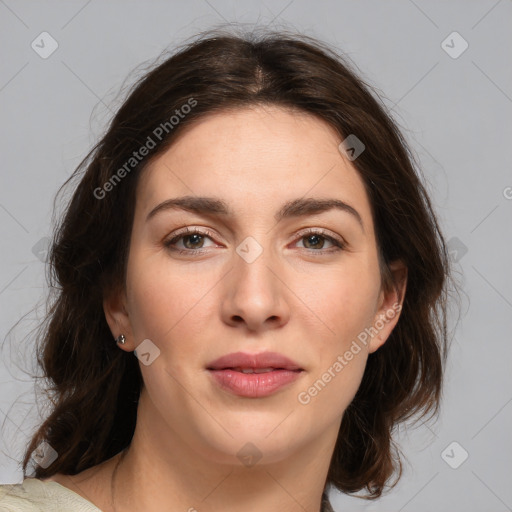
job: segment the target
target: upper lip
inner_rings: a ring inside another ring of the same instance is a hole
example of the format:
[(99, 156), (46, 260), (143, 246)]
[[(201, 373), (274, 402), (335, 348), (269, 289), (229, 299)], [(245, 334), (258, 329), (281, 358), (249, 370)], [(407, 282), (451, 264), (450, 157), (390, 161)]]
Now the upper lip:
[(207, 369), (212, 370), (233, 369), (237, 368), (246, 369), (260, 369), (267, 368), (282, 369), (294, 371), (303, 370), (297, 363), (287, 357), (275, 352), (265, 352), (257, 354), (250, 354), (242, 352), (238, 352), (225, 355), (213, 361), (207, 365)]

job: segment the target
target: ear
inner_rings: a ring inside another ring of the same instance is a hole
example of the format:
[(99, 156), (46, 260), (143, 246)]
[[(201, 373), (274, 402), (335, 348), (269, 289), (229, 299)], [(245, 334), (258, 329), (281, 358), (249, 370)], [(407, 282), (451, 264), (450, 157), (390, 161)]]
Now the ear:
[(369, 344), (369, 353), (374, 352), (384, 344), (390, 335), (397, 323), (401, 313), (407, 284), (407, 268), (402, 261), (398, 260), (389, 264), (389, 278), (383, 281), (389, 281), (389, 286), (383, 286), (379, 298), (378, 307), (374, 319), (372, 328), (372, 338)]
[(126, 341), (124, 345), (117, 345), (121, 348), (127, 351), (134, 350), (134, 339), (132, 333), (131, 325), (126, 305), (126, 295), (124, 290), (117, 289), (111, 291), (103, 297), (103, 308), (106, 320), (110, 328), (113, 338), (115, 339), (122, 334), (126, 337)]

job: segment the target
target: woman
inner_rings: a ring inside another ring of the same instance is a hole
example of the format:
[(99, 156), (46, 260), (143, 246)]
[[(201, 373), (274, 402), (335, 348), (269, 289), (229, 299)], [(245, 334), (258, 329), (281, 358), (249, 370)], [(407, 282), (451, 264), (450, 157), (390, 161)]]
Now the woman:
[[(24, 483), (4, 487), (0, 509), (25, 510), (36, 503), (40, 510), (110, 511), (197, 510), (329, 511), (327, 492), (331, 486), (349, 494), (364, 490), (367, 498), (376, 498), (401, 475), (400, 459), (390, 433), (400, 421), (437, 413), (446, 351), (446, 294), (449, 271), (445, 243), (429, 200), (399, 129), (344, 60), (318, 41), (301, 36), (268, 33), (248, 36), (216, 32), (199, 38), (151, 70), (135, 86), (111, 122), (108, 131), (76, 170), (78, 185), (56, 232), (50, 258), (55, 295), (42, 339), (40, 364), (51, 385), (52, 412), (30, 441), (23, 463)], [(32, 461), (34, 478), (27, 478), (27, 467)]]

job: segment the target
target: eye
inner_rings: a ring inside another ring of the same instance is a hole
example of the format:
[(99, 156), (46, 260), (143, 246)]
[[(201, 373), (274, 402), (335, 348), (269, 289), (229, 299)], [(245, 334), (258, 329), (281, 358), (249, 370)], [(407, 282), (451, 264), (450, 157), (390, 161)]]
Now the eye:
[[(188, 227), (178, 233), (175, 233), (172, 238), (164, 242), (164, 244), (169, 250), (181, 253), (192, 253), (201, 249), (205, 248), (204, 243), (206, 239), (212, 240), (213, 235), (214, 234), (207, 230), (203, 232), (196, 229), (189, 229)], [(183, 248), (174, 246), (180, 242), (183, 244)]]
[[(204, 252), (202, 250), (216, 245), (205, 246), (205, 240), (209, 239), (213, 242), (214, 234), (208, 230), (201, 231), (197, 229), (189, 229), (188, 227), (175, 234), (172, 237), (164, 242), (165, 247), (171, 251), (181, 254), (191, 254)], [(342, 240), (326, 234), (324, 231), (316, 229), (311, 229), (299, 233), (299, 237), (296, 243), (303, 242), (303, 248), (312, 253), (319, 253), (321, 254), (330, 253), (342, 250), (346, 247), (346, 243)], [(326, 242), (332, 246), (325, 248)]]
[[(331, 252), (344, 249), (346, 245), (345, 242), (332, 236), (327, 235), (324, 231), (311, 229), (305, 232), (301, 232), (299, 242), (302, 242), (305, 249), (315, 252)], [(331, 247), (325, 250), (325, 242), (331, 243)]]

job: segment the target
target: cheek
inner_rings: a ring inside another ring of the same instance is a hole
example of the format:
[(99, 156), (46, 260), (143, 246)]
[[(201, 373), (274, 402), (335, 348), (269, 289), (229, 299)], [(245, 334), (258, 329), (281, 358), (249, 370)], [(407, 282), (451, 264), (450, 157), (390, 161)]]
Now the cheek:
[(129, 262), (127, 280), (127, 291), (131, 325), (134, 337), (138, 341), (148, 338), (161, 348), (172, 349), (176, 344), (176, 340), (194, 339), (204, 328), (203, 318), (207, 315), (208, 293), (218, 279), (216, 272), (204, 272), (199, 275), (194, 265), (184, 266), (173, 266), (164, 252), (147, 258), (142, 255), (133, 255)]
[(320, 339), (330, 346), (330, 351), (344, 349), (345, 344), (371, 324), (375, 313), (380, 289), (380, 280), (379, 273), (370, 262), (346, 259), (338, 268), (329, 268), (308, 277), (296, 276), (292, 286), (294, 291), (306, 309), (309, 318)]
[(335, 272), (318, 280), (314, 290), (305, 288), (300, 292), (308, 297), (307, 305), (315, 314), (311, 318), (317, 318), (315, 328), (315, 342), (320, 349), (315, 349), (316, 361), (313, 371), (298, 397), (298, 402), (304, 406), (310, 405), (321, 410), (323, 414), (333, 420), (343, 412), (352, 400), (358, 389), (364, 372), (368, 355), (368, 336), (364, 330), (372, 325), (380, 287), (380, 276), (371, 265), (362, 265), (355, 268), (346, 265)]
[(325, 322), (330, 328), (326, 335), (317, 337), (316, 341), (318, 345), (315, 351), (315, 361), (307, 380), (297, 398), (301, 406), (310, 405), (319, 410), (326, 420), (333, 421), (340, 416), (353, 399), (360, 385), (366, 365), (368, 354), (368, 338), (364, 339), (366, 326), (370, 325), (373, 309), (371, 301), (365, 300), (364, 295), (358, 296), (348, 294), (343, 297), (332, 297), (328, 303), (329, 307), (322, 310), (325, 316)]
[(339, 359), (333, 358), (329, 365), (326, 365), (320, 373), (300, 391), (297, 397), (299, 404), (307, 410), (310, 406), (319, 412), (313, 416), (318, 417), (318, 413), (326, 422), (336, 421), (343, 413), (353, 399), (360, 385), (366, 364), (367, 356), (366, 352), (361, 351), (348, 361), (340, 354)]

